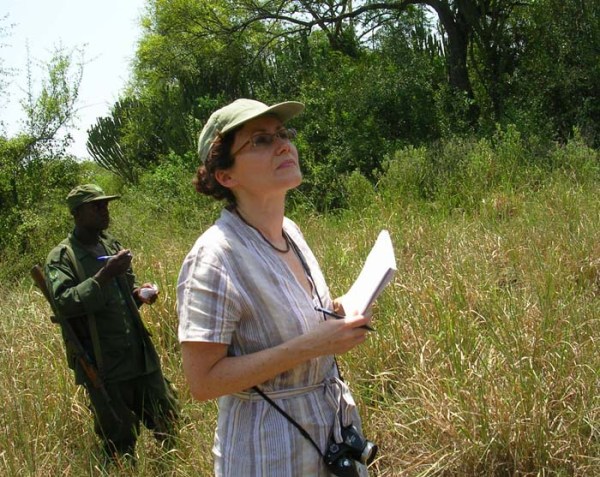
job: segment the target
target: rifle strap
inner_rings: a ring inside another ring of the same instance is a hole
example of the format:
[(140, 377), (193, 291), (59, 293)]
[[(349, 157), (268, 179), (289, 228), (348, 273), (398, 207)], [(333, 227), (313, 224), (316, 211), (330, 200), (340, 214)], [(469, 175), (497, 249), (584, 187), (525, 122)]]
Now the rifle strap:
[[(88, 321), (88, 325), (92, 341), (93, 351), (96, 359), (96, 363), (100, 377), (104, 379), (104, 369), (101, 349), (99, 336), (97, 328), (95, 314), (87, 312)], [(71, 247), (68, 243), (65, 243), (65, 248), (70, 260), (73, 265), (76, 274), (80, 282), (82, 282), (87, 278), (82, 265), (76, 257)]]

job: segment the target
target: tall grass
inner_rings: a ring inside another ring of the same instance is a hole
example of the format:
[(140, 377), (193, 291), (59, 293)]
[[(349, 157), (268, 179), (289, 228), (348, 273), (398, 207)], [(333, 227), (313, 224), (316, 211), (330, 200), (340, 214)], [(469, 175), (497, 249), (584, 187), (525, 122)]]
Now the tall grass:
[[(495, 145), (482, 142), (445, 149), (448, 181), (429, 177), (428, 150), (405, 150), (394, 158), (375, 189), (358, 174), (346, 179), (349, 210), (320, 216), (303, 206), (291, 212), (319, 259), (334, 296), (343, 293), (354, 279), (381, 227), (389, 229), (396, 248), (398, 273), (376, 306), (373, 325), (376, 329), (365, 344), (338, 359), (361, 410), (366, 436), (380, 445), (380, 453), (371, 473), (377, 476), (562, 476), (600, 475), (600, 402), (597, 391), (600, 362), (597, 339), (600, 334), (600, 204), (597, 154), (577, 145), (552, 151), (546, 164), (531, 160), (524, 166), (522, 143), (510, 134)], [(0, 474), (12, 476), (101, 475), (97, 444), (84, 394), (76, 388), (66, 366), (58, 329), (48, 321), (49, 310), (38, 291), (25, 279), (17, 286), (0, 288), (5, 317), (0, 322), (0, 396), (4, 405), (0, 418)], [(183, 408), (182, 428), (177, 451), (167, 455), (156, 446), (149, 432), (143, 431), (139, 443), (137, 468), (114, 469), (114, 475), (212, 475), (211, 449), (216, 416), (216, 403), (193, 403), (183, 378), (176, 334), (175, 285), (180, 263), (195, 239), (216, 217), (218, 210), (206, 201), (190, 207), (187, 200), (169, 199), (153, 185), (130, 192), (114, 205), (112, 231), (133, 250), (135, 271), (141, 280), (156, 281), (161, 291), (159, 302), (142, 310), (162, 359), (165, 373), (177, 387)], [(461, 189), (450, 169), (464, 160), (471, 166)]]
[(380, 475), (430, 475), (593, 475), (600, 472), (598, 448), (597, 347), (600, 285), (599, 204), (595, 186), (576, 192), (557, 183), (546, 189), (514, 198), (514, 212), (497, 216), (484, 205), (477, 215), (454, 214), (424, 218), (407, 211), (406, 224), (389, 222), (398, 252), (398, 274), (394, 285), (381, 302), (375, 319), (378, 332), (371, 338), (373, 346), (365, 346), (348, 356), (347, 369), (357, 384), (369, 414), (367, 429), (375, 433), (386, 452), (378, 464)]

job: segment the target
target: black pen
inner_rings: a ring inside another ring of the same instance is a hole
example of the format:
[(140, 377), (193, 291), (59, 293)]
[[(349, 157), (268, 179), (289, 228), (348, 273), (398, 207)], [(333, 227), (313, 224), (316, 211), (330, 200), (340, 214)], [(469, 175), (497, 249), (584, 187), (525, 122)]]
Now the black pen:
[[(332, 311), (319, 306), (315, 306), (314, 309), (323, 313), (326, 315), (333, 317), (337, 319), (342, 319), (346, 318), (346, 316), (338, 314)], [(370, 331), (374, 331), (376, 330), (368, 325), (364, 325), (360, 328), (364, 328)]]

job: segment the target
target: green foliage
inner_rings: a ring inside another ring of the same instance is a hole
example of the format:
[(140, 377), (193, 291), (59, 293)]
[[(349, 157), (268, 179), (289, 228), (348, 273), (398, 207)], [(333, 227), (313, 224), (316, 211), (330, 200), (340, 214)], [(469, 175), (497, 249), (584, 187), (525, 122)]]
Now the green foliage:
[[(391, 62), (380, 62), (374, 56), (368, 55), (358, 62), (336, 54), (323, 53), (320, 67), (312, 79), (303, 86), (301, 96), (307, 107), (305, 112), (298, 120), (301, 136), (299, 142), (301, 160), (306, 176), (303, 191), (321, 205), (322, 210), (343, 206), (343, 201), (335, 187), (340, 175), (348, 174), (356, 170), (372, 181), (384, 159), (398, 143), (424, 143), (435, 137), (435, 105), (430, 101), (432, 88), (426, 77), (426, 63), (415, 56), (414, 62), (400, 66)], [(408, 74), (419, 63), (424, 76)], [(335, 83), (337, 88), (329, 87)]]
[(193, 165), (197, 162), (195, 154), (188, 154), (182, 157), (171, 154), (166, 162), (162, 164), (153, 172), (144, 175), (136, 192), (141, 197), (152, 197), (152, 201), (144, 206), (147, 213), (154, 214), (161, 217), (166, 214), (171, 218), (170, 224), (176, 223), (181, 227), (194, 227), (199, 214), (206, 213), (212, 214), (218, 206), (213, 200), (196, 192), (192, 182), (196, 171)]
[(14, 207), (25, 206), (33, 200), (28, 194), (28, 188), (22, 184), (31, 176), (37, 173), (38, 168), (45, 162), (64, 155), (65, 149), (71, 141), (68, 131), (72, 125), (82, 72), (81, 64), (73, 64), (73, 54), (57, 48), (49, 61), (44, 65), (46, 77), (42, 78), (40, 92), (35, 92), (32, 77), (31, 64), (28, 65), (29, 73), (29, 87), (26, 98), (21, 103), (26, 116), (23, 130), (11, 137), (0, 136), (0, 213)]
[[(189, 155), (182, 157), (172, 153), (167, 160), (152, 171), (148, 171), (141, 176), (138, 185), (130, 186), (124, 191), (121, 199), (110, 205), (116, 219), (111, 227), (122, 241), (129, 244), (132, 248), (144, 250), (156, 242), (163, 240), (165, 236), (186, 237), (189, 241), (193, 241), (198, 230), (211, 224), (218, 215), (222, 205), (196, 191), (192, 183), (195, 173), (195, 159)], [(143, 235), (138, 234), (141, 229), (147, 230)], [(129, 215), (121, 211), (130, 211)], [(168, 248), (173, 248), (169, 245), (164, 246)]]
[(113, 117), (108, 117), (104, 118), (98, 118), (96, 124), (91, 127), (88, 131), (87, 149), (93, 159), (101, 166), (121, 177), (125, 180), (131, 183), (137, 182), (137, 170), (135, 163), (131, 163), (127, 161), (123, 153), (119, 144), (119, 129), (117, 125), (117, 120)]
[[(291, 194), (288, 205), (294, 214), (304, 214), (326, 209), (335, 203), (351, 211), (367, 211), (382, 205), (399, 209), (416, 206), (449, 212), (456, 211), (510, 214), (515, 204), (504, 199), (520, 190), (539, 187), (551, 177), (566, 178), (579, 184), (595, 183), (600, 175), (598, 151), (587, 147), (578, 133), (564, 146), (558, 144), (543, 148), (530, 139), (526, 139), (513, 127), (499, 128), (492, 139), (455, 139), (439, 143), (435, 146), (403, 147), (388, 156), (375, 176), (376, 185), (358, 169), (332, 176), (326, 166), (317, 164), (311, 173), (320, 180), (321, 188), (315, 191), (316, 183), (309, 184), (313, 194), (307, 194), (303, 187)], [(150, 223), (157, 234), (166, 228), (183, 235), (198, 230), (198, 223), (209, 224), (218, 214), (221, 204), (197, 193), (192, 184), (197, 162), (195, 154), (180, 156), (173, 153), (157, 167), (142, 174), (138, 185), (125, 187), (118, 177), (103, 170), (93, 163), (77, 163), (73, 161), (52, 161), (36, 166), (30, 165), (27, 181), (21, 180), (22, 195), (28, 198), (21, 209), (8, 209), (0, 218), (0, 233), (3, 263), (11, 264), (3, 268), (3, 275), (12, 279), (23, 276), (32, 262), (41, 260), (52, 245), (66, 235), (71, 225), (63, 203), (68, 191), (78, 183), (96, 182), (108, 191), (123, 194), (123, 199), (113, 204), (113, 208), (136, 211), (123, 222), (121, 235), (137, 240), (136, 231)]]
[(19, 192), (18, 187), (23, 168), (22, 159), (27, 156), (32, 140), (28, 135), (22, 134), (9, 139), (1, 136), (0, 138), (0, 206), (4, 209), (19, 205)]
[(433, 177), (429, 176), (431, 168), (426, 147), (416, 148), (412, 146), (407, 146), (395, 152), (392, 158), (385, 161), (377, 183), (377, 189), (382, 198), (389, 203), (395, 201), (399, 205), (429, 198), (433, 196), (432, 183)]
[[(213, 108), (241, 96), (249, 96), (268, 102), (299, 98), (308, 104), (306, 114), (297, 120), (303, 135), (302, 155), (306, 180), (303, 193), (324, 208), (339, 207), (344, 202), (334, 188), (323, 186), (335, 184), (337, 176), (357, 170), (370, 179), (380, 166), (382, 157), (390, 151), (396, 141), (421, 142), (437, 137), (432, 90), (436, 82), (443, 81), (443, 68), (435, 60), (438, 50), (425, 48), (414, 52), (405, 36), (411, 28), (389, 30), (389, 39), (381, 32), (376, 39), (390, 51), (389, 57), (370, 52), (348, 55), (331, 46), (332, 36), (325, 32), (291, 34), (276, 23), (251, 22), (238, 32), (234, 27), (251, 15), (249, 4), (242, 2), (236, 7), (219, 3), (181, 1), (175, 2), (154, 1), (144, 22), (145, 33), (138, 51), (136, 67), (137, 96), (158, 108), (162, 118), (191, 118), (184, 126), (161, 128), (157, 122), (146, 130), (146, 135), (159, 136), (167, 149), (181, 156), (185, 151), (174, 146), (186, 141), (171, 141), (171, 131), (186, 131), (186, 137), (194, 138)], [(392, 36), (407, 46), (403, 48), (393, 47)], [(166, 93), (170, 99), (167, 107), (158, 106)], [(415, 16), (415, 21), (423, 22), (423, 18)], [(427, 35), (422, 30), (420, 40)], [(435, 70), (435, 80), (430, 79)]]
[(573, 138), (569, 140), (564, 147), (556, 146), (549, 156), (549, 166), (551, 170), (558, 170), (561, 174), (565, 174), (571, 177), (579, 183), (592, 182), (597, 181), (600, 177), (600, 155), (599, 151), (591, 148), (585, 143), (579, 130), (575, 129)]
[(600, 47), (600, 5), (594, 0), (571, 1), (543, 0), (530, 3), (524, 13), (516, 19), (516, 28), (522, 50), (519, 60), (518, 73), (515, 77), (513, 95), (509, 98), (510, 110), (509, 114), (529, 127), (528, 131), (534, 131), (538, 134), (547, 130), (547, 136), (564, 141), (571, 135), (573, 127), (578, 127), (588, 143), (598, 146), (600, 139), (600, 103), (598, 95), (600, 88), (600, 66), (597, 53)]
[(27, 167), (26, 174), (22, 174), (18, 183), (18, 192), (22, 199), (19, 206), (3, 207), (0, 211), (0, 260), (4, 264), (0, 269), (0, 280), (6, 282), (18, 280), (25, 276), (33, 264), (43, 262), (51, 247), (66, 236), (66, 231), (70, 230), (72, 220), (65, 204), (65, 199), (69, 191), (81, 181), (80, 165), (71, 159), (55, 160), (31, 164)]
[(357, 211), (373, 206), (377, 199), (375, 191), (370, 181), (368, 181), (359, 171), (353, 171), (343, 183), (345, 190), (346, 204), (350, 210)]
[[(594, 145), (597, 125), (597, 64), (594, 53), (599, 39), (595, 4), (549, 0), (524, 4), (517, 2), (435, 2), (435, 16), (421, 4), (346, 2), (335, 4), (208, 1), (178, 0), (153, 0), (148, 2), (132, 80), (125, 96), (130, 106), (103, 119), (113, 130), (110, 149), (141, 171), (167, 161), (171, 152), (180, 157), (195, 150), (196, 136), (212, 110), (238, 97), (251, 97), (270, 103), (288, 99), (302, 100), (307, 106), (306, 112), (294, 121), (301, 133), (299, 144), (305, 178), (301, 196), (325, 211), (344, 206), (340, 177), (357, 171), (374, 183), (384, 161), (402, 147), (453, 141), (456, 135), (492, 139), (498, 123), (504, 129), (514, 126), (528, 141), (537, 138), (566, 140), (575, 125), (588, 143)], [(482, 162), (456, 160), (453, 167), (481, 167)], [(139, 175), (132, 172), (127, 180), (133, 184)], [(574, 29), (565, 19), (576, 18)], [(464, 171), (467, 176), (479, 173)]]
[(68, 132), (73, 126), (73, 120), (76, 113), (76, 108), (83, 71), (83, 51), (79, 50), (71, 52), (56, 47), (49, 61), (42, 65), (45, 71), (42, 77), (40, 90), (35, 92), (32, 65), (30, 61), (28, 64), (28, 83), (27, 97), (20, 103), (26, 116), (24, 133), (31, 137), (31, 143), (27, 151), (27, 155), (20, 160), (24, 162), (30, 161), (45, 157), (64, 155), (66, 149), (72, 140)]
[(434, 103), (435, 107), (434, 112), (436, 122), (440, 132), (439, 138), (451, 138), (456, 135), (472, 135), (475, 131), (468, 112), (477, 107), (474, 99), (469, 97), (465, 92), (457, 91), (445, 85), (441, 85), (433, 94), (435, 99)]
[(134, 81), (122, 99), (115, 104), (109, 116), (101, 119), (89, 130), (88, 149), (93, 158), (101, 165), (121, 176), (130, 184), (137, 183), (141, 172), (163, 161), (169, 161), (170, 153), (182, 156), (194, 150), (199, 129), (215, 108), (240, 96), (251, 96), (256, 84), (260, 84), (263, 77), (264, 61), (252, 57), (253, 44), (258, 44), (262, 28), (258, 26), (247, 29), (244, 35), (231, 35), (224, 32), (236, 10), (229, 2), (180, 0), (173, 2), (155, 0), (148, 3), (147, 14), (143, 20), (144, 35), (139, 44), (134, 67)]
[[(261, 40), (264, 29), (260, 24), (249, 25), (242, 34), (233, 34), (229, 28), (240, 12), (236, 2), (181, 0), (174, 1), (154, 0), (149, 2), (148, 15), (144, 18), (143, 25), (145, 33), (140, 42), (135, 64), (136, 92), (148, 99), (165, 103), (163, 97), (169, 97), (169, 103), (161, 110), (167, 115), (177, 115), (201, 117), (196, 107), (199, 99), (205, 97), (217, 98), (221, 96), (229, 101), (242, 96), (253, 96), (255, 87), (264, 81), (265, 62), (260, 58)], [(170, 145), (175, 152), (182, 152)]]
[[(141, 101), (128, 97), (116, 102), (109, 117), (98, 118), (97, 122), (88, 131), (87, 149), (94, 160), (101, 166), (121, 177), (125, 182), (133, 184), (137, 183), (140, 172), (159, 162), (160, 155), (166, 151), (159, 132), (156, 119), (153, 114), (153, 109), (148, 107)], [(157, 103), (152, 107), (158, 107)]]
[(75, 107), (78, 96), (82, 70), (81, 63), (75, 64), (72, 54), (57, 48), (49, 61), (43, 65), (45, 72), (40, 89), (36, 92), (33, 83), (31, 62), (28, 66), (29, 80), (27, 96), (21, 103), (26, 117), (23, 130), (11, 137), (0, 136), (0, 259), (4, 265), (0, 271), (0, 277), (6, 281), (17, 279), (36, 261), (45, 257), (45, 239), (53, 241), (59, 224), (63, 224), (63, 218), (53, 209), (59, 198), (63, 200), (67, 193), (78, 181), (78, 166), (72, 158), (66, 157), (64, 152), (71, 140), (68, 132), (75, 114)]
[(568, 175), (579, 181), (597, 181), (599, 167), (598, 152), (585, 145), (580, 136), (576, 137), (565, 146), (556, 145), (550, 150), (543, 149), (532, 139), (526, 140), (513, 125), (503, 129), (499, 127), (493, 139), (470, 140), (457, 138), (439, 143), (437, 147), (425, 148), (406, 147), (399, 150), (384, 163), (383, 171), (378, 177), (378, 191), (385, 200), (400, 200), (404, 203), (416, 201), (434, 201), (447, 210), (460, 209), (477, 210), (485, 197), (493, 192), (504, 193), (526, 187), (544, 180), (551, 173)]
[[(40, 160), (23, 165), (17, 166), (10, 160), (18, 156), (22, 148), (30, 146), (30, 138), (26, 136), (21, 136), (8, 140), (0, 139), (0, 158), (2, 158), (0, 180), (0, 216), (13, 213), (18, 216), (21, 210), (35, 207), (49, 200), (53, 201), (57, 196), (68, 190), (77, 183), (79, 165), (71, 158), (59, 160), (53, 159)], [(0, 233), (0, 244), (6, 235)]]

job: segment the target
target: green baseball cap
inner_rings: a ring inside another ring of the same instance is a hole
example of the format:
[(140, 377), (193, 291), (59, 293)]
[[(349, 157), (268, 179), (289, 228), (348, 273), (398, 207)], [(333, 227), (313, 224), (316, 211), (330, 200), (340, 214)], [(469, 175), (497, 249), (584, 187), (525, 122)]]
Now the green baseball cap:
[(100, 187), (94, 184), (85, 184), (76, 187), (70, 191), (66, 199), (70, 211), (73, 212), (76, 208), (85, 203), (93, 202), (103, 200), (113, 200), (119, 198), (119, 195), (106, 195)]
[(199, 136), (198, 147), (198, 152), (201, 163), (205, 164), (214, 141), (219, 134), (224, 134), (233, 129), (242, 125), (248, 121), (263, 115), (272, 114), (276, 116), (284, 123), (292, 118), (296, 116), (304, 110), (304, 105), (299, 102), (284, 102), (269, 106), (259, 101), (249, 99), (241, 98), (214, 112), (209, 118), (202, 130)]

